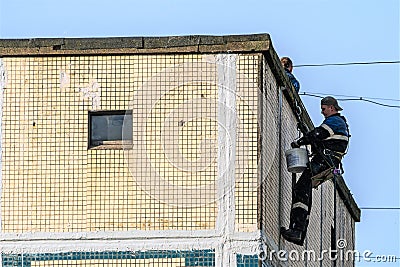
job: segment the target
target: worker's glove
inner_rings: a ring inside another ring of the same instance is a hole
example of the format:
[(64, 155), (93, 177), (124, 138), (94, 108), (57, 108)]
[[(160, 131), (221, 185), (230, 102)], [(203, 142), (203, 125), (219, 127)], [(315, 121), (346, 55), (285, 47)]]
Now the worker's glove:
[(297, 141), (293, 141), (291, 144), (291, 147), (294, 148), (299, 148), (300, 146)]

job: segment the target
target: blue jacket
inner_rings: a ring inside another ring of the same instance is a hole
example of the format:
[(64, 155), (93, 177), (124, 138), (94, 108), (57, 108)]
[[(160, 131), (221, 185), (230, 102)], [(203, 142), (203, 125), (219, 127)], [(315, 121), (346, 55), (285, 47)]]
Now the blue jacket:
[(300, 88), (300, 84), (293, 74), (287, 69), (285, 67), (285, 70), (286, 74), (293, 85), (297, 93), (299, 92)]
[(330, 116), (325, 119), (322, 124), (311, 131), (297, 141), (298, 145), (306, 145), (314, 143), (314, 144), (318, 145), (320, 149), (324, 149), (324, 148), (339, 152), (345, 152), (347, 148), (350, 136), (347, 123), (345, 118), (338, 113)]
[(325, 130), (325, 133), (323, 133), (323, 137), (326, 137), (321, 140), (324, 147), (330, 149), (334, 151), (345, 152), (348, 145), (350, 135), (349, 132), (347, 123), (345, 118), (338, 113), (333, 115), (326, 118), (321, 125), (316, 128), (321, 128)]

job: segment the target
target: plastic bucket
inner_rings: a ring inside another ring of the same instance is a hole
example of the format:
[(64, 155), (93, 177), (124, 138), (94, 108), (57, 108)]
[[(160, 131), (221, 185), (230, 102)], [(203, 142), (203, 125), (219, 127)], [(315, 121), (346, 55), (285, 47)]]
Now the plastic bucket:
[(306, 168), (309, 161), (307, 150), (303, 148), (294, 148), (287, 150), (285, 153), (287, 165), (287, 170), (290, 172), (295, 173), (299, 173), (303, 172)]

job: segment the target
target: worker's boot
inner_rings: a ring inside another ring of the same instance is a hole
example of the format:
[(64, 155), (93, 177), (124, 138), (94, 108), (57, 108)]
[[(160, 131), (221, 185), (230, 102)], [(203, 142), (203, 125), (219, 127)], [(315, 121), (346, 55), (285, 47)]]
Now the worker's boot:
[(302, 238), (302, 231), (294, 229), (286, 229), (283, 227), (281, 227), (281, 234), (284, 239), (297, 245), (303, 246), (304, 240), (304, 238)]

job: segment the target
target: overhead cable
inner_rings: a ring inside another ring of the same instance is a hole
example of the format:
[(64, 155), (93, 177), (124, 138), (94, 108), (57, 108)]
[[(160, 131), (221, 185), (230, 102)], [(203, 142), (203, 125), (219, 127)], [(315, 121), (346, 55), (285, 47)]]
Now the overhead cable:
[[(343, 101), (363, 101), (378, 105), (391, 108), (400, 108), (400, 105), (391, 105), (382, 103), (368, 99), (364, 97), (358, 97), (356, 98), (339, 98), (336, 100)], [(315, 94), (311, 94), (306, 92), (302, 92), (298, 94), (300, 95), (311, 96), (313, 97), (322, 98), (325, 96)], [(334, 96), (336, 95), (331, 95)]]
[[(361, 98), (368, 99), (380, 100), (389, 101), (393, 101), (400, 102), (400, 99), (386, 98), (372, 97), (368, 96), (364, 96)], [(360, 96), (348, 95), (335, 94), (334, 96), (341, 97), (358, 98), (360, 98)], [(305, 93), (317, 95), (324, 95), (324, 93), (316, 92), (305, 92)]]
[(382, 61), (364, 62), (356, 62), (338, 63), (333, 63), (315, 64), (305, 64), (293, 65), (293, 67), (315, 67), (334, 66), (339, 66), (358, 65), (367, 65), (386, 64), (399, 64), (400, 62), (399, 60), (395, 61)]
[(360, 209), (365, 210), (400, 210), (400, 207), (360, 207)]

